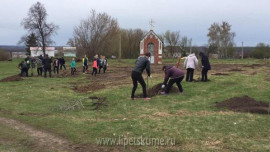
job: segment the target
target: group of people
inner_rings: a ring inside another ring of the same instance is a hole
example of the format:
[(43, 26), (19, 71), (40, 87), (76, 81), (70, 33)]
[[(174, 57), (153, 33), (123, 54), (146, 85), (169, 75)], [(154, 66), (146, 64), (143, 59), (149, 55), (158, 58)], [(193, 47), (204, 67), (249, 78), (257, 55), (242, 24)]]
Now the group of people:
[[(42, 54), (38, 57), (31, 57), (27, 56), (18, 66), (18, 67), (21, 71), (20, 76), (24, 76), (28, 77), (29, 76), (28, 72), (30, 68), (31, 70), (31, 74), (33, 77), (33, 69), (37, 68), (37, 74), (38, 76), (42, 76), (44, 72), (44, 77), (47, 77), (47, 73), (49, 73), (49, 76), (52, 77), (52, 68), (54, 73), (55, 74), (59, 74), (59, 70), (66, 70), (66, 62), (64, 58), (65, 57), (57, 58), (53, 59), (51, 56), (51, 58), (47, 55), (43, 58)], [(107, 71), (108, 61), (105, 56), (100, 55), (100, 58), (98, 58), (98, 54), (96, 54), (93, 59), (92, 62), (93, 72), (92, 70), (92, 75), (99, 73), (101, 73), (100, 72), (102, 68), (104, 73)], [(86, 74), (88, 70), (88, 66), (89, 62), (87, 57), (86, 54), (82, 60), (83, 66), (83, 73)], [(70, 64), (71, 70), (71, 75), (74, 75), (76, 71), (76, 62), (75, 58), (72, 58), (72, 60)]]
[[(105, 73), (107, 69), (108, 64), (108, 60), (107, 60), (106, 56), (100, 55), (100, 59), (98, 56), (98, 54), (97, 54), (93, 57), (92, 64), (92, 75), (95, 75), (95, 77), (98, 72), (100, 74), (101, 69), (103, 69), (103, 73)], [(85, 55), (83, 59), (82, 58), (83, 68), (83, 72), (84, 74), (88, 72), (88, 63), (89, 61), (86, 55)]]
[[(133, 83), (133, 87), (131, 95), (131, 99), (133, 100), (135, 99), (134, 95), (137, 88), (137, 84), (138, 82), (141, 84), (143, 91), (144, 100), (148, 100), (152, 99), (147, 96), (146, 85), (144, 80), (142, 76), (143, 71), (146, 69), (147, 74), (151, 79), (150, 64), (149, 57), (150, 59), (151, 54), (148, 52), (141, 56), (136, 60), (134, 69), (133, 70), (131, 76)], [(175, 66), (163, 66), (162, 70), (164, 71), (165, 75), (163, 83), (161, 87), (161, 88), (166, 90), (160, 93), (164, 95), (165, 95), (169, 93), (174, 83), (176, 83), (178, 87), (180, 94), (184, 93), (181, 83), (184, 78), (185, 73), (184, 72), (184, 71)], [(193, 81), (193, 77), (194, 71), (198, 66), (198, 60), (195, 54), (191, 54), (185, 59), (184, 63), (184, 67), (187, 71), (186, 76), (186, 80), (187, 82), (191, 82)], [(201, 81), (204, 82), (209, 81), (207, 75), (208, 71), (212, 69), (211, 68), (208, 57), (202, 52), (200, 52), (199, 55), (201, 58), (202, 71), (201, 72)]]
[(20, 76), (24, 76), (28, 77), (29, 76), (28, 72), (30, 68), (31, 70), (31, 76), (33, 76), (33, 69), (37, 68), (37, 72), (38, 76), (42, 76), (44, 72), (44, 77), (47, 77), (47, 72), (48, 72), (50, 77), (51, 77), (51, 73), (52, 65), (51, 67), (52, 60), (53, 62), (53, 67), (54, 73), (60, 74), (59, 73), (59, 66), (61, 71), (63, 67), (66, 71), (65, 60), (63, 57), (59, 58), (55, 58), (54, 61), (53, 60), (53, 58), (51, 58), (47, 55), (46, 54), (44, 58), (41, 54), (39, 57), (33, 57), (27, 56), (18, 66), (18, 67), (21, 71)]

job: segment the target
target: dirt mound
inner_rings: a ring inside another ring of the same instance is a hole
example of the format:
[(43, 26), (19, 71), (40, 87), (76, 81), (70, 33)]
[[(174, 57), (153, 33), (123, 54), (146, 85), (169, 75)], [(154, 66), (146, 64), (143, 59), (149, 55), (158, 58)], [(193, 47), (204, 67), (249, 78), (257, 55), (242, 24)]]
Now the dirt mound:
[(87, 85), (79, 86), (75, 86), (74, 85), (73, 90), (79, 93), (83, 93), (92, 92), (106, 88), (105, 87), (105, 85), (103, 84), (91, 84)]
[(252, 68), (265, 66), (261, 64), (252, 64), (250, 65), (244, 65), (244, 67), (249, 67)]
[(264, 102), (258, 101), (257, 101), (254, 99), (247, 96), (242, 96), (244, 97), (235, 97), (224, 101), (216, 104), (216, 107), (223, 108), (227, 108), (233, 111), (240, 112), (246, 112), (255, 113), (264, 114), (268, 114), (269, 104)]
[(24, 80), (19, 76), (21, 75), (12, 75), (14, 76), (10, 76), (1, 80), (0, 82), (6, 82), (19, 81)]
[(228, 71), (235, 72), (239, 72), (244, 71), (246, 70), (238, 69), (231, 69)]
[(270, 81), (270, 78), (268, 77), (264, 79), (266, 80), (264, 81)]
[(230, 74), (226, 73), (212, 73), (211, 75), (224, 76), (228, 76)]
[[(157, 95), (161, 93), (163, 91), (165, 91), (165, 89), (161, 89), (161, 87), (163, 83), (159, 83), (161, 84), (158, 84), (154, 86), (151, 88), (147, 89), (147, 93), (148, 97), (152, 97)], [(179, 92), (178, 88), (173, 86), (170, 91), (170, 93), (175, 92)], [(140, 94), (135, 96), (138, 98), (142, 98), (143, 96), (143, 94)]]

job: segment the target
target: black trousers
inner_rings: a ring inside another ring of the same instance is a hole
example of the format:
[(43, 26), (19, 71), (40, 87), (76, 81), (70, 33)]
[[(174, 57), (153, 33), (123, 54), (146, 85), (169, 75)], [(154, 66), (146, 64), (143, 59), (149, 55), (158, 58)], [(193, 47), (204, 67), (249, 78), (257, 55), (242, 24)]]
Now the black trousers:
[(84, 72), (88, 70), (88, 65), (84, 65), (83, 68), (83, 73), (86, 73)]
[(201, 81), (205, 81), (205, 82), (209, 79), (207, 77), (208, 69), (203, 68), (201, 74), (202, 74), (202, 78)]
[(20, 76), (24, 76), (24, 72), (25, 74), (25, 76), (28, 77), (28, 68), (22, 68), (21, 71)]
[(63, 66), (66, 71), (66, 67), (65, 64), (60, 64), (60, 69), (61, 71)]
[(59, 74), (59, 66), (54, 66), (54, 75), (57, 71), (57, 74)]
[(44, 74), (45, 79), (47, 76), (47, 72), (49, 72), (49, 76), (51, 77), (51, 68), (44, 68), (45, 71)]
[(76, 68), (71, 68), (71, 75), (74, 75), (76, 71)]
[(146, 86), (145, 82), (142, 76), (142, 74), (134, 71), (133, 70), (131, 75), (133, 83), (132, 95), (131, 93), (131, 98), (134, 98), (134, 95), (137, 88), (137, 83), (138, 81), (141, 85), (143, 90), (143, 95), (145, 99), (147, 97)]
[(99, 75), (100, 73), (100, 72), (103, 67), (104, 66), (99, 66)]
[(92, 75), (95, 74), (96, 77), (97, 72), (97, 68), (93, 68)]
[(192, 82), (193, 81), (194, 69), (190, 68), (188, 68), (187, 71), (186, 77), (186, 81), (188, 81)]
[(103, 66), (103, 72), (105, 73), (107, 69), (107, 66)]
[(184, 76), (174, 79), (170, 79), (165, 91), (167, 93), (169, 93), (174, 83), (176, 83), (180, 92), (183, 92), (183, 87), (182, 89), (181, 81), (183, 80)]
[(37, 68), (38, 77), (40, 74), (42, 77), (43, 68), (41, 67), (42, 68)]

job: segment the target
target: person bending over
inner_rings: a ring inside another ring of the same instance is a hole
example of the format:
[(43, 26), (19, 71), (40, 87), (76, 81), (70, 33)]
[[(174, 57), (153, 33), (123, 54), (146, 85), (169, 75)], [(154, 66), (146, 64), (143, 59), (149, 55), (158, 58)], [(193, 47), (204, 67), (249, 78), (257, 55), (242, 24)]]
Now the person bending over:
[[(184, 76), (184, 72), (176, 67), (174, 66), (163, 66), (162, 70), (164, 71), (165, 75), (163, 84), (161, 88), (165, 88), (166, 87), (165, 91), (164, 91), (160, 93), (164, 95), (169, 93), (174, 83), (176, 83), (181, 94), (183, 94), (183, 89), (181, 83), (182, 79), (183, 81)], [(168, 85), (167, 86), (168, 79), (169, 81)]]

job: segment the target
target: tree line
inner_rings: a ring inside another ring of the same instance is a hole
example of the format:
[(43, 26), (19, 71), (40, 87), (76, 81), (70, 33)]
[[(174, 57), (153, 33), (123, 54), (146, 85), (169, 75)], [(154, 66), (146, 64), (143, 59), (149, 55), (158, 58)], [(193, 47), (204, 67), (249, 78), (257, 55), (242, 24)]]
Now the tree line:
[[(99, 13), (94, 10), (91, 10), (89, 15), (73, 28), (73, 35), (66, 44), (77, 48), (77, 54), (80, 56), (86, 55), (91, 56), (98, 54), (109, 56), (113, 55), (117, 56), (121, 53), (121, 58), (136, 58), (139, 54), (140, 46), (140, 42), (148, 31), (140, 29), (124, 29), (120, 27), (117, 19), (106, 13)], [(27, 15), (20, 24), (27, 30), (27, 34), (20, 39), (19, 43), (25, 43), (28, 53), (30, 53), (30, 47), (34, 46), (38, 46), (42, 48), (44, 55), (45, 53), (45, 47), (52, 45), (54, 42), (51, 38), (57, 31), (60, 27), (52, 23), (47, 23), (47, 13), (44, 5), (38, 2), (31, 6)], [(206, 46), (204, 51), (208, 54), (217, 54), (219, 58), (231, 58), (237, 56), (235, 49), (235, 44), (234, 39), (236, 35), (231, 29), (232, 25), (224, 21), (221, 23), (214, 23), (209, 27), (207, 36), (208, 38), (208, 45)], [(176, 54), (180, 54), (183, 56), (196, 51), (195, 46), (192, 45), (192, 38), (188, 38), (187, 36), (181, 36), (179, 31), (172, 31), (168, 30), (164, 33), (157, 35), (163, 42), (166, 49), (163, 52), (166, 57), (172, 57)], [(252, 53), (254, 57), (270, 57), (269, 46), (265, 44), (260, 43), (255, 51)]]

